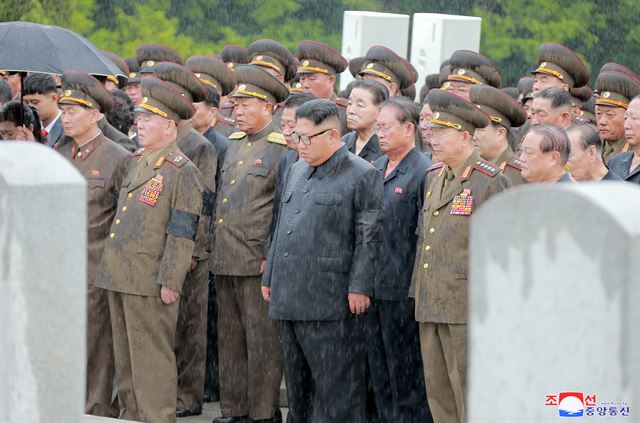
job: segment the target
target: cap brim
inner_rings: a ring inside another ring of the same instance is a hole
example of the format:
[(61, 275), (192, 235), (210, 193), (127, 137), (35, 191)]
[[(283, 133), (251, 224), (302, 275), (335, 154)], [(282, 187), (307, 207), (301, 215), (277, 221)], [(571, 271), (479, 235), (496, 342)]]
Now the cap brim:
[(151, 111), (143, 108), (137, 107), (135, 107), (134, 110), (134, 112), (139, 113), (154, 114), (156, 114)]
[(427, 127), (432, 128), (450, 128), (449, 126), (436, 123), (430, 122)]

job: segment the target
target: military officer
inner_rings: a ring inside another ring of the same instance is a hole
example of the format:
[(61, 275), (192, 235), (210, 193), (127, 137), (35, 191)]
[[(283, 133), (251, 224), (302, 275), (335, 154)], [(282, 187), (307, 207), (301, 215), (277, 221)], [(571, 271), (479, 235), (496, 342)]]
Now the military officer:
[(517, 185), (525, 182), (521, 175), (522, 164), (510, 146), (509, 138), (511, 137), (510, 128), (518, 127), (526, 122), (526, 111), (512, 97), (500, 90), (487, 85), (473, 85), (470, 91), (470, 100), (491, 117), (491, 122), (487, 127), (475, 129), (474, 140), (477, 144), (481, 157), (497, 166), (509, 179), (512, 185)]
[(275, 104), (284, 101), (289, 95), (287, 87), (262, 68), (252, 65), (239, 65), (234, 68), (238, 85), (233, 95), (236, 105), (236, 116), (240, 132), (232, 134), (222, 170), (221, 185), (217, 203), (215, 237), (211, 268), (216, 278), (219, 312), (218, 319), (220, 374), (220, 402), (223, 416), (214, 422), (238, 422), (249, 416), (252, 420), (279, 421), (281, 417), (279, 407), (279, 390), (282, 374), (282, 360), (275, 322), (268, 320), (268, 305), (262, 301), (260, 289), (260, 276), (263, 271), (268, 247), (277, 177), (276, 169), (281, 156), (286, 152), (286, 143), (282, 134), (274, 131), (272, 114)]
[[(249, 45), (250, 64), (258, 66), (264, 69), (275, 77), (289, 87), (289, 83), (296, 75), (298, 63), (294, 55), (285, 47), (276, 41), (268, 39), (263, 39), (255, 41)], [(277, 104), (273, 114), (273, 121), (274, 127), (279, 128), (282, 111), (282, 104)]]
[(142, 149), (133, 154), (128, 161), (128, 167), (120, 193), (117, 210), (97, 273), (96, 286), (108, 290), (109, 308), (111, 314), (120, 418), (130, 420), (158, 423), (176, 421), (177, 375), (174, 348), (180, 294), (185, 277), (192, 263), (199, 218), (202, 210), (202, 186), (200, 174), (195, 165), (177, 148), (178, 121), (190, 118), (194, 112), (192, 106), (170, 85), (150, 75), (142, 80), (142, 100), (137, 109), (139, 113), (137, 128)]
[(585, 123), (581, 123), (572, 126), (566, 131), (571, 145), (571, 152), (567, 164), (571, 175), (577, 182), (586, 181), (613, 181), (622, 179), (607, 168), (602, 159), (602, 142), (598, 135), (597, 130), (590, 125)]
[(303, 40), (298, 44), (297, 51), (297, 57), (299, 61), (297, 73), (300, 77), (300, 82), (305, 92), (310, 92), (319, 99), (332, 99), (337, 105), (340, 112), (341, 128), (341, 134), (344, 135), (349, 132), (347, 125), (346, 116), (347, 100), (338, 98), (335, 92), (335, 85), (337, 80), (337, 76), (345, 70), (348, 66), (348, 61), (334, 49), (324, 44), (315, 41)]
[[(213, 214), (216, 186), (217, 157), (214, 146), (201, 134), (194, 129), (189, 120), (182, 119), (178, 122), (177, 145), (181, 152), (186, 155), (201, 173), (203, 188), (203, 205), (199, 220), (199, 225), (194, 255), (195, 259), (184, 283), (180, 301), (178, 322), (176, 333), (175, 351), (178, 369), (178, 393), (177, 416), (182, 417), (201, 414), (202, 410), (205, 369), (209, 263), (211, 228), (211, 219)], [(192, 105), (203, 101), (207, 95), (205, 87), (194, 73), (186, 67), (170, 62), (159, 62), (154, 67), (154, 75), (167, 83), (179, 92), (185, 101)]]
[(522, 164), (522, 176), (528, 183), (542, 183), (573, 182), (571, 176), (566, 170), (566, 165), (571, 152), (571, 145), (566, 133), (563, 129), (555, 125), (545, 124), (541, 124), (532, 126), (525, 138), (522, 145), (522, 151), (520, 157)]
[(527, 118), (531, 117), (530, 116), (532, 100), (533, 100), (533, 88), (534, 78), (530, 76), (520, 78), (518, 82), (517, 87), (519, 92), (518, 99), (520, 103), (524, 108), (527, 113)]
[(434, 113), (431, 121), (433, 132), (432, 146), (434, 154), (442, 161), (429, 168), (428, 174), (429, 182), (421, 215), (421, 222), (410, 295), (415, 298), (415, 317), (419, 323), (420, 339), (429, 407), (436, 422), (465, 422), (465, 397), (467, 358), (467, 297), (469, 222), (471, 216), (488, 198), (509, 187), (509, 181), (494, 164), (483, 160), (475, 150), (472, 137), (476, 128), (486, 127), (491, 121), (490, 117), (476, 106), (459, 96), (439, 89), (430, 91), (427, 101)]
[(401, 91), (406, 89), (416, 82), (417, 78), (417, 74), (407, 61), (385, 46), (372, 46), (367, 52), (360, 70), (359, 75), (364, 79), (372, 79), (382, 84), (388, 89), (390, 97), (401, 95)]
[(630, 148), (630, 151), (620, 153), (609, 160), (608, 164), (611, 171), (620, 177), (629, 182), (640, 184), (640, 96), (637, 96), (632, 99), (625, 113), (625, 121), (624, 125), (625, 133), (625, 137)]
[(430, 90), (436, 88), (440, 88), (439, 78), (439, 74), (428, 74), (425, 78), (425, 82), (423, 86), (420, 91), (420, 104), (426, 104), (425, 99)]
[[(215, 128), (228, 137), (237, 130), (234, 112), (234, 102), (224, 95), (221, 99), (221, 103), (218, 115), (219, 119), (218, 125)], [(220, 57), (226, 65), (231, 73), (235, 73), (235, 67), (239, 64), (249, 64), (249, 52), (247, 48), (238, 45), (231, 44), (224, 46), (220, 53)]]
[(152, 74), (156, 64), (160, 62), (171, 62), (179, 64), (183, 63), (181, 56), (174, 50), (167, 46), (155, 44), (142, 44), (136, 50), (136, 58), (140, 66), (139, 73), (143, 76)]
[(119, 193), (125, 170), (125, 161), (129, 154), (125, 149), (103, 135), (98, 126), (98, 120), (102, 112), (108, 112), (113, 106), (113, 99), (110, 93), (93, 77), (81, 71), (68, 71), (62, 74), (62, 85), (63, 95), (58, 102), (65, 131), (71, 141), (54, 147), (73, 164), (87, 180), (88, 223), (87, 300), (87, 380), (85, 413), (108, 417), (117, 417), (118, 413), (112, 404), (114, 366), (111, 327), (107, 297), (107, 292), (94, 286), (97, 266), (100, 260), (103, 248), (109, 237), (109, 229), (115, 215)]
[(590, 100), (593, 96), (593, 89), (587, 85), (581, 87), (570, 89), (569, 91), (573, 99), (572, 118), (573, 116), (572, 123), (582, 123), (588, 121), (588, 117), (583, 110), (583, 105)]
[(501, 76), (494, 63), (486, 57), (475, 52), (466, 50), (456, 50), (452, 55), (449, 60), (450, 73), (446, 76), (447, 86), (447, 90), (468, 100), (470, 87), (477, 84), (485, 84), (496, 88), (500, 87), (502, 81)]
[(605, 70), (600, 72), (595, 83), (595, 89), (600, 93), (595, 102), (595, 107), (598, 132), (604, 143), (603, 157), (606, 162), (620, 152), (626, 152), (629, 148), (624, 136), (624, 116), (631, 99), (640, 94), (640, 79), (631, 71), (619, 65), (607, 64)]
[(128, 66), (129, 70), (128, 78), (124, 85), (124, 90), (131, 100), (134, 105), (138, 105), (141, 99), (140, 86), (141, 79), (139, 71), (140, 67), (136, 57), (130, 57), (125, 60)]
[(562, 89), (568, 91), (572, 88), (584, 86), (589, 82), (590, 76), (587, 65), (576, 53), (564, 46), (556, 43), (546, 42), (541, 45), (538, 54), (538, 65), (536, 69), (531, 72), (534, 76), (534, 82), (532, 90), (534, 95), (543, 89), (553, 87)]

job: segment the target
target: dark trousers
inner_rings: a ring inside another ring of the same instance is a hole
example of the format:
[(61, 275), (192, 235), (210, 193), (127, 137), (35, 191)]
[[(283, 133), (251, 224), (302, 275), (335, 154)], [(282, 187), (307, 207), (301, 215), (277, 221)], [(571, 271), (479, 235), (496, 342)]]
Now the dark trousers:
[(280, 327), (284, 360), (284, 367), (289, 409), (287, 423), (361, 423), (365, 421), (365, 327), (363, 317), (334, 321), (280, 321)]
[(218, 345), (218, 332), (217, 328), (218, 314), (217, 295), (215, 285), (215, 276), (209, 272), (208, 308), (206, 358), (205, 375), (204, 394), (205, 402), (215, 402), (219, 401), (219, 384)]
[(178, 375), (177, 396), (177, 406), (195, 413), (201, 412), (203, 402), (205, 378), (206, 341), (208, 294), (208, 260), (198, 261), (197, 267), (187, 273), (180, 298), (179, 312), (176, 332), (175, 351)]
[(420, 346), (419, 327), (414, 318), (414, 301), (409, 298), (397, 301), (376, 300), (366, 314), (367, 334), (367, 363), (375, 407), (377, 421), (384, 423), (426, 423), (433, 422), (429, 409), (426, 394)]

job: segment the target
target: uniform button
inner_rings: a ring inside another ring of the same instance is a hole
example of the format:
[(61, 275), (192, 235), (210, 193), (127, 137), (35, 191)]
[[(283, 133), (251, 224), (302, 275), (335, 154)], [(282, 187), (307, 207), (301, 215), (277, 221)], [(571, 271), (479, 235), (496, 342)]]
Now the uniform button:
[(435, 229), (434, 228), (430, 228), (429, 231), (432, 235), (435, 231)]
[(424, 269), (428, 269), (429, 265), (428, 263), (424, 263), (423, 266)]
[(438, 216), (439, 215), (439, 211), (435, 211), (433, 214), (434, 216)]
[(430, 191), (427, 192), (427, 197), (430, 197), (432, 192)]
[(132, 193), (128, 193), (127, 197), (129, 198), (129, 199), (133, 197)]
[(238, 163), (238, 165), (243, 165), (244, 163), (243, 159), (242, 161), (241, 159)]
[(295, 214), (299, 214), (300, 212), (300, 210), (297, 210), (296, 209)]
[(289, 253), (288, 252), (284, 252), (283, 255), (284, 257), (288, 257)]
[(304, 193), (308, 193), (309, 189), (308, 188), (304, 188), (303, 191)]
[(115, 238), (116, 234), (112, 232), (110, 235), (110, 238), (113, 239)]
[(127, 206), (123, 206), (122, 209), (123, 212), (126, 212), (127, 208)]
[(119, 225), (121, 221), (120, 219), (116, 219), (115, 222), (116, 225)]
[(222, 224), (224, 221), (221, 217), (218, 221), (218, 224)]
[(429, 251), (431, 250), (431, 246), (430, 245), (426, 245), (428, 246), (425, 246), (425, 251)]
[(77, 157), (81, 157), (82, 155), (81, 151), (80, 150), (77, 154)]
[(228, 202), (228, 198), (223, 198), (223, 204), (227, 203)]
[(292, 230), (289, 230), (288, 229), (287, 234), (291, 234), (292, 232)]
[(251, 147), (252, 145), (251, 141), (250, 143), (249, 141), (247, 144), (247, 147)]
[(235, 180), (231, 180), (230, 183), (232, 185), (233, 185), (237, 182)]

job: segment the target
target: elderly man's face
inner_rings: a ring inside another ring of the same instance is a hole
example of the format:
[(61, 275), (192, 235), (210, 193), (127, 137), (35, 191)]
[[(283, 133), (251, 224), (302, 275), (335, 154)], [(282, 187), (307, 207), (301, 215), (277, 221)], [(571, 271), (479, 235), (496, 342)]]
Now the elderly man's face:
[(532, 92), (533, 90), (534, 95), (543, 90), (547, 88), (559, 88), (567, 90), (568, 88), (567, 84), (563, 83), (560, 79), (554, 76), (542, 73), (536, 73), (534, 76), (534, 82)]
[(302, 74), (300, 77), (300, 82), (304, 92), (308, 92), (320, 99), (328, 99), (332, 97), (335, 83), (335, 76), (317, 72), (317, 73)]
[(634, 148), (640, 145), (640, 100), (633, 100), (629, 105), (627, 110), (625, 114), (624, 121), (625, 139), (630, 146)]
[(298, 107), (284, 107), (281, 117), (281, 129), (288, 147), (293, 150), (297, 150), (297, 145), (292, 141), (291, 134), (295, 131), (296, 123), (296, 119), (295, 114)]
[[(453, 128), (443, 128), (435, 127), (430, 129), (432, 130), (432, 136), (431, 145), (433, 154), (431, 158), (435, 161), (441, 161), (448, 165), (458, 162), (465, 153), (464, 140), (465, 132), (457, 130)], [(471, 141), (471, 137), (469, 135), (469, 141)]]
[(590, 155), (588, 150), (583, 148), (583, 144), (578, 131), (568, 131), (568, 136), (571, 146), (571, 152), (567, 164), (572, 177), (577, 181), (588, 180), (589, 173), (592, 163), (592, 156)]
[(543, 98), (533, 98), (531, 115), (532, 125), (545, 124), (555, 125), (560, 127), (564, 127), (563, 114), (563, 110), (559, 108), (553, 108), (551, 100)]
[(530, 131), (526, 136), (522, 145), (520, 159), (524, 164), (521, 174), (523, 178), (529, 182), (544, 182), (548, 174), (555, 164), (553, 160), (551, 152), (543, 153), (540, 148), (540, 143), (543, 139), (542, 135)]
[(615, 142), (623, 137), (625, 132), (624, 127), (624, 121), (625, 109), (621, 107), (616, 107), (596, 105), (595, 107), (598, 133), (601, 139), (605, 141)]

